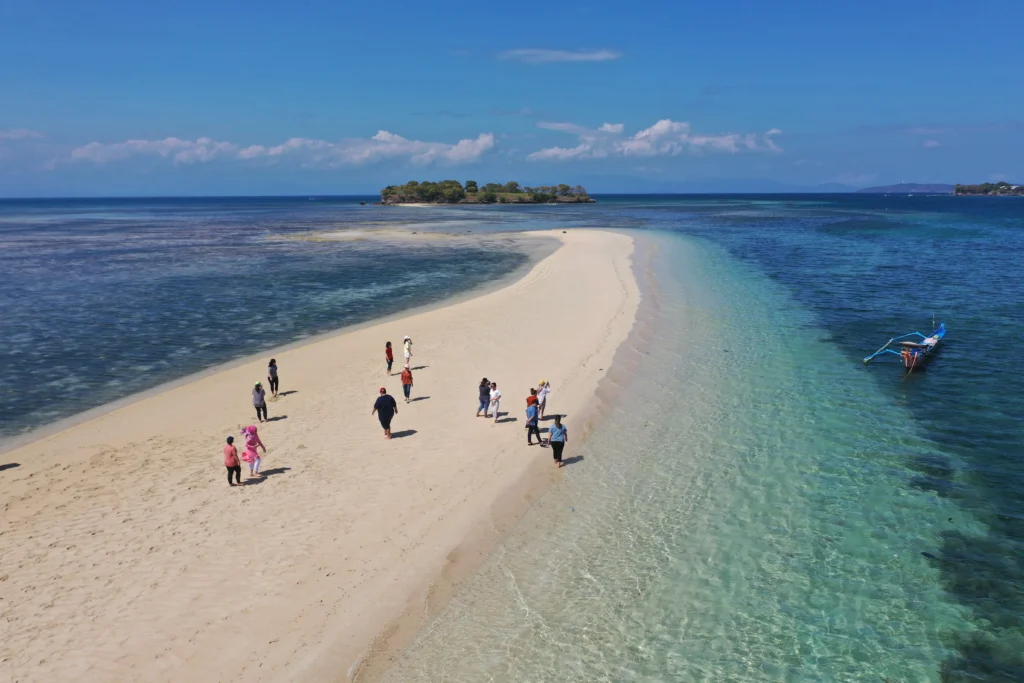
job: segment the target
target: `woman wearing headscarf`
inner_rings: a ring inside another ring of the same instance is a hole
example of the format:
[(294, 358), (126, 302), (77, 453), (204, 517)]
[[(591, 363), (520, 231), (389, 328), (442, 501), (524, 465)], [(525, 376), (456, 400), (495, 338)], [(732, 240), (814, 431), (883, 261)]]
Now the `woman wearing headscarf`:
[(257, 448), (261, 448), (266, 455), (266, 448), (258, 436), (256, 426), (251, 425), (242, 429), (241, 433), (245, 441), (245, 451), (242, 456), (242, 460), (249, 464), (250, 472), (250, 476), (260, 476), (259, 471), (261, 460)]

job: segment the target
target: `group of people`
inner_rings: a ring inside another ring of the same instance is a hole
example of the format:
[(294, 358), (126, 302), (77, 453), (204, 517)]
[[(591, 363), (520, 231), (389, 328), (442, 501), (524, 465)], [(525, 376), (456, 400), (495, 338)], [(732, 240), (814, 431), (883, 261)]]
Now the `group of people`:
[[(398, 410), (397, 403), (393, 397), (388, 394), (386, 387), (381, 387), (371, 413), (376, 415), (384, 431), (384, 439), (392, 439), (391, 423)], [(403, 351), (405, 362), (401, 374), (401, 380), (406, 404), (411, 402), (411, 392), (414, 384), (411, 363), (413, 342), (410, 336), (406, 335), (403, 341)], [(392, 343), (388, 340), (385, 345), (385, 352), (386, 374), (391, 377), (394, 360)]]
[[(550, 382), (541, 379), (536, 388), (530, 388), (530, 394), (526, 399), (526, 424), (528, 445), (532, 446), (535, 435), (539, 446), (551, 446), (554, 461), (560, 468), (562, 464), (562, 455), (567, 439), (567, 430), (561, 421), (561, 415), (553, 416), (554, 424), (548, 428), (548, 438), (546, 443), (541, 434), (539, 424), (540, 420), (544, 419), (548, 396), (551, 391)], [(478, 387), (478, 406), (476, 417), (484, 416), (499, 421), (502, 394), (496, 383), (484, 377)]]
[[(526, 399), (526, 424), (528, 445), (532, 446), (535, 435), (539, 446), (550, 446), (556, 466), (562, 467), (562, 454), (567, 441), (567, 429), (562, 423), (560, 415), (553, 415), (553, 424), (548, 427), (548, 439), (543, 439), (538, 422), (544, 419), (548, 396), (551, 391), (550, 383), (542, 379)], [(242, 428), (245, 451), (240, 457), (232, 435), (227, 437), (224, 449), (224, 459), (229, 486), (241, 485), (241, 461), (248, 463), (251, 477), (259, 477), (262, 460), (258, 448), (266, 455), (266, 449), (259, 437), (255, 424)], [(476, 415), (499, 420), (502, 394), (497, 384), (484, 377), (479, 386), (479, 403)], [(383, 430), (385, 439), (392, 439), (391, 424), (398, 411), (397, 401), (388, 394), (386, 387), (381, 387), (371, 413), (377, 416)], [(411, 366), (412, 340), (407, 334), (403, 341), (404, 366), (401, 375), (404, 396), (407, 403), (411, 401), (413, 378)], [(265, 390), (261, 382), (256, 382), (252, 392), (252, 400), (259, 423), (268, 420)], [(273, 399), (279, 396), (279, 377), (276, 359), (270, 359), (268, 366), (268, 383)], [(385, 345), (386, 374), (391, 377), (394, 360), (392, 344), (389, 340)]]
[[(267, 450), (258, 435), (256, 426), (251, 425), (241, 429), (241, 434), (244, 438), (245, 451), (241, 456), (241, 460), (248, 464), (250, 472), (250, 477), (259, 477), (262, 460), (257, 449), (261, 449), (265, 455)], [(241, 486), (241, 467), (237, 448), (234, 444), (234, 436), (228, 436), (224, 448), (224, 463), (227, 470), (227, 478), (230, 486)]]

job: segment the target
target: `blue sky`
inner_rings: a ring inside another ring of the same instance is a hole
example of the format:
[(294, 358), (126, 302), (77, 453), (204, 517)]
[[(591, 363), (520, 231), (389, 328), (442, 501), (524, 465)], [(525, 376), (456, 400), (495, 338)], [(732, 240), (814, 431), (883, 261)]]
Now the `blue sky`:
[(0, 196), (364, 193), (413, 178), (517, 180), (525, 184), (582, 183), (592, 191), (749, 191), (900, 182), (976, 182), (999, 179), (1024, 182), (1024, 3), (997, 3), (980, 12), (952, 2), (533, 3), (352, 3), (62, 2), (8, 0), (0, 4)]

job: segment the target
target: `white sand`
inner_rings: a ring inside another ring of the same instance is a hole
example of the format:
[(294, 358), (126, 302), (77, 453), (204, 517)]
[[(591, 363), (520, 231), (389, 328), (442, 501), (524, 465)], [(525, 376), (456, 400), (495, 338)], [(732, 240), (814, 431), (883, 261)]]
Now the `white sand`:
[[(350, 332), (276, 354), (286, 396), (268, 404), (272, 421), (258, 429), (270, 452), (262, 465), (268, 476), (257, 484), (228, 488), (221, 453), (224, 437), (255, 421), (248, 394), (255, 380), (265, 380), (265, 358), (178, 386), (3, 455), (0, 463), (21, 463), (0, 473), (0, 614), (0, 680), (35, 681), (321, 681), (372, 677), (431, 610), (441, 605), (460, 573), (478, 562), (541, 483), (555, 481), (580, 463), (556, 471), (548, 450), (525, 446), (524, 398), (541, 377), (553, 383), (548, 412), (568, 413), (571, 458), (594, 400), (595, 389), (632, 326), (640, 296), (630, 266), (631, 238), (606, 231), (573, 231), (556, 235), (565, 245), (508, 287), (457, 304)], [(403, 334), (414, 338), (415, 396), (424, 399), (405, 405), (398, 376), (384, 377), (383, 343), (392, 340), (399, 372)], [(478, 380), (484, 375), (499, 382), (510, 422), (474, 418)], [(392, 429), (407, 436), (386, 442), (371, 408), (379, 387), (385, 385), (400, 404)]]

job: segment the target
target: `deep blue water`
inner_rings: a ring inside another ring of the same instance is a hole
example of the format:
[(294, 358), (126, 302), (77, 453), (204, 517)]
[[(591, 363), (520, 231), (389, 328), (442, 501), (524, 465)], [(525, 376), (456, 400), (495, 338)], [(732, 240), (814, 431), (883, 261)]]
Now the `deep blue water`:
[[(416, 248), (415, 253), (281, 239), (295, 233), (391, 223), (454, 231), (592, 226), (675, 231), (718, 246), (782, 287), (808, 316), (803, 334), (833, 345), (850, 370), (870, 379), (869, 386), (934, 446), (898, 453), (914, 474), (905, 485), (959, 507), (985, 530), (960, 528), (950, 516), (936, 547), (919, 549), (938, 570), (947, 595), (970, 613), (969, 627), (950, 630), (946, 638), (952, 655), (936, 665), (936, 678), (947, 681), (1024, 681), (1024, 438), (1020, 427), (1024, 404), (1024, 283), (1024, 201), (1014, 198), (830, 196), (769, 196), (601, 197), (599, 205), (388, 210), (361, 206), (352, 199), (115, 200), (0, 202), (0, 267), (0, 323), (1, 437), (259, 349), (437, 299), (522, 264), (521, 255), (484, 249)], [(892, 336), (912, 331), (930, 332), (933, 318), (950, 329), (945, 343), (929, 367), (906, 378), (894, 362), (861, 366), (860, 360)], [(892, 445), (879, 440), (877, 450), (890, 458)]]

